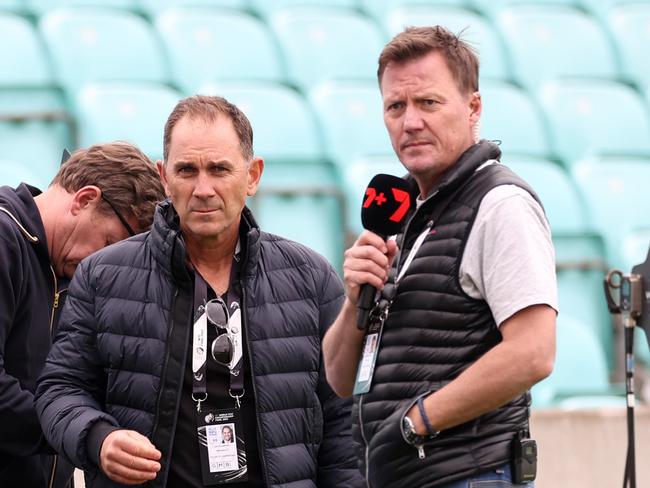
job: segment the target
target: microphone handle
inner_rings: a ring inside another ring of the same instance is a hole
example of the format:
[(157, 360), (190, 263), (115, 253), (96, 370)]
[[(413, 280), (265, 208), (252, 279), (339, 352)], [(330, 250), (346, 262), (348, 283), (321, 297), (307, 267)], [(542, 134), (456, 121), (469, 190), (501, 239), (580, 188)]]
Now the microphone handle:
[(364, 284), (361, 288), (359, 298), (357, 304), (358, 309), (357, 322), (357, 328), (360, 330), (365, 330), (367, 325), (370, 310), (374, 302), (374, 298), (377, 290), (372, 286), (368, 284)]

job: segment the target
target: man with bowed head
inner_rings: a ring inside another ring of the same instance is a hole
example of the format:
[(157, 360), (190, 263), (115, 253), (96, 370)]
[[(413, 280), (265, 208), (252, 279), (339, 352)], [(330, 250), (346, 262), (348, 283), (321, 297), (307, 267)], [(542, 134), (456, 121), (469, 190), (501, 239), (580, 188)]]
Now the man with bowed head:
[[(363, 482), (355, 464), (350, 436), (350, 401), (338, 398), (326, 382), (321, 356), (321, 340), (338, 313), (343, 299), (343, 286), (334, 269), (322, 257), (302, 245), (261, 231), (244, 201), (256, 193), (264, 167), (263, 160), (253, 155), (253, 133), (248, 119), (237, 107), (220, 97), (193, 96), (180, 101), (169, 117), (164, 130), (164, 160), (157, 163), (169, 199), (157, 207), (152, 231), (111, 247), (83, 262), (74, 277), (61, 321), (64, 334), (53, 348), (38, 387), (36, 405), (48, 441), (67, 458), (84, 469), (88, 488), (147, 483), (151, 486), (190, 487), (226, 485), (230, 487), (358, 487)], [(222, 426), (233, 425), (232, 447), (219, 447)]]
[(24, 183), (15, 188), (0, 186), (0, 295), (2, 299), (0, 312), (0, 486), (34, 488), (67, 486), (72, 474), (73, 468), (53, 453), (45, 441), (36, 413), (33, 394), (57, 328), (57, 317), (66, 295), (67, 283), (81, 260), (97, 250), (150, 227), (155, 206), (165, 196), (153, 163), (137, 148), (127, 143), (116, 142), (79, 149), (62, 165), (51, 184), (44, 192)]
[[(390, 41), (379, 57), (378, 79), (383, 100), (384, 120), (395, 152), (407, 170), (417, 208), (409, 215), (403, 234), (388, 242), (366, 230), (345, 254), (344, 271), (346, 298), (342, 311), (324, 339), (324, 354), (328, 380), (339, 396), (350, 396), (357, 389), (353, 411), (353, 433), (362, 470), (370, 487), (424, 487), (466, 488), (493, 481), (508, 486), (533, 486), (522, 475), (520, 485), (514, 480), (516, 443), (529, 438), (530, 387), (550, 374), (554, 362), (557, 297), (553, 250), (548, 223), (536, 195), (530, 187), (499, 161), (501, 153), (494, 143), (477, 138), (482, 103), (478, 87), (478, 58), (468, 45), (443, 27), (408, 28)], [(373, 330), (382, 330), (370, 387), (362, 389), (354, 374), (363, 354), (364, 332), (356, 330), (356, 306), (361, 286), (368, 283), (382, 292), (371, 314)]]

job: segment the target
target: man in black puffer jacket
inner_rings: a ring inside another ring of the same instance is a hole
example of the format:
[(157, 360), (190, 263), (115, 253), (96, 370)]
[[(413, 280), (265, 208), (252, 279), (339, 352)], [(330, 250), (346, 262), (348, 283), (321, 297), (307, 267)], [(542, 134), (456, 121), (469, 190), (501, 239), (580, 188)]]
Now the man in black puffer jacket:
[(363, 483), (355, 465), (350, 434), (350, 401), (337, 398), (325, 380), (319, 344), (342, 304), (342, 283), (325, 259), (301, 245), (260, 231), (244, 204), (246, 196), (255, 194), (263, 169), (263, 160), (253, 157), (251, 126), (242, 112), (222, 98), (197, 96), (180, 101), (165, 124), (164, 163), (159, 162), (159, 171), (170, 200), (158, 206), (152, 231), (109, 248), (82, 263), (71, 284), (68, 301), (61, 319), (62, 332), (50, 354), (37, 391), (37, 408), (46, 437), (60, 453), (85, 470), (88, 488), (149, 482), (149, 486), (190, 487), (228, 483), (228, 487), (356, 487)]
[[(389, 42), (380, 56), (378, 74), (383, 100), (385, 122), (394, 150), (407, 171), (417, 209), (409, 215), (403, 235), (387, 242), (366, 230), (347, 253), (344, 265), (347, 298), (341, 313), (323, 341), (328, 380), (342, 397), (356, 393), (353, 414), (353, 433), (362, 470), (371, 488), (466, 488), (476, 486), (530, 486), (531, 477), (518, 472), (517, 443), (533, 451), (528, 424), (531, 386), (550, 374), (554, 362), (557, 297), (551, 231), (539, 201), (530, 187), (498, 161), (501, 153), (496, 144), (477, 138), (482, 102), (478, 87), (478, 58), (467, 44), (441, 26), (406, 29)], [(356, 307), (360, 286), (367, 283), (383, 291), (373, 311), (368, 335), (356, 329)], [(378, 355), (371, 355), (370, 340), (378, 342)], [(360, 361), (359, 378), (355, 383), (355, 372)]]
[(67, 284), (80, 260), (110, 243), (150, 228), (156, 204), (165, 197), (153, 163), (140, 150), (128, 143), (115, 142), (78, 149), (61, 167), (51, 184), (44, 192), (24, 183), (15, 188), (0, 186), (0, 488), (61, 488), (69, 485), (74, 467), (58, 457), (44, 439), (34, 406), (34, 391), (57, 328), (58, 314), (66, 295)]

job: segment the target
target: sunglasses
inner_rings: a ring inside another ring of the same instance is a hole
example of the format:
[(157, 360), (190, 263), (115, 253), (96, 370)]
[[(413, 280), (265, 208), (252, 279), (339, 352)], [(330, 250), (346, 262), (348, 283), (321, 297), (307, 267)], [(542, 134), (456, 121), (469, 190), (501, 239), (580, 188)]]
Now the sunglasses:
[(211, 347), (211, 353), (213, 358), (217, 363), (230, 368), (233, 359), (234, 347), (231, 333), (228, 325), (230, 317), (227, 306), (222, 299), (218, 297), (207, 302), (205, 306), (205, 311), (208, 321), (214, 325), (218, 330), (225, 332), (217, 336), (213, 341)]
[(102, 191), (102, 198), (111, 208), (128, 232), (130, 236), (135, 236), (136, 234), (135, 232), (122, 214), (117, 208), (112, 201), (107, 198)]

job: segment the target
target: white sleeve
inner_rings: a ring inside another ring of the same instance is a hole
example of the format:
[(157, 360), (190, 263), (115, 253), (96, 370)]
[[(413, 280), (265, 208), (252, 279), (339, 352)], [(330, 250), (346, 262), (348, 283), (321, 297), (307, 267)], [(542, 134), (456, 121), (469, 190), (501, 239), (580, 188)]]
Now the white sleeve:
[(501, 185), (486, 194), (480, 205), (477, 215), (466, 244), (460, 267), (460, 283), (463, 291), (473, 298), (486, 300), (491, 310), (497, 326), (517, 312), (531, 305), (546, 304), (558, 311), (557, 287), (555, 271), (555, 255), (548, 222), (541, 207), (528, 192), (515, 185)]

